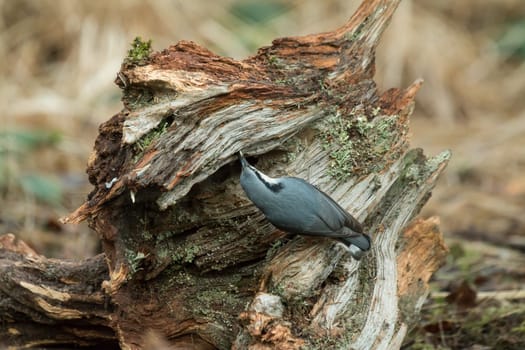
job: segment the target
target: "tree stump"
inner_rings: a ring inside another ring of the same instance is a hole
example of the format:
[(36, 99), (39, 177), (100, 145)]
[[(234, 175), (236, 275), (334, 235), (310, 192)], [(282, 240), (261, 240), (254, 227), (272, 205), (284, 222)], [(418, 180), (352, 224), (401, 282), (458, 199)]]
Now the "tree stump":
[[(8, 234), (0, 242), (0, 339), (12, 346), (98, 346), (117, 343), (124, 349), (143, 349), (148, 329), (163, 337), (175, 349), (390, 349), (399, 348), (409, 327), (413, 325), (428, 291), (427, 282), (446, 254), (437, 218), (412, 220), (428, 199), (438, 177), (450, 159), (448, 151), (431, 158), (409, 147), (408, 122), (421, 80), (406, 88), (379, 92), (373, 79), (375, 48), (399, 1), (395, 0), (365, 0), (349, 22), (335, 31), (308, 36), (277, 39), (242, 62), (219, 56), (187, 40), (151, 55), (131, 55), (123, 64), (115, 82), (123, 89), (123, 110), (102, 125), (87, 169), (94, 188), (85, 203), (63, 221), (73, 223), (87, 220), (103, 242), (104, 254), (81, 262), (45, 259)], [(336, 241), (320, 238), (291, 237), (273, 227), (245, 196), (239, 184), (240, 166), (236, 155), (241, 149), (260, 170), (273, 176), (292, 175), (314, 183), (361, 221), (374, 242), (372, 251), (360, 261), (354, 261)]]

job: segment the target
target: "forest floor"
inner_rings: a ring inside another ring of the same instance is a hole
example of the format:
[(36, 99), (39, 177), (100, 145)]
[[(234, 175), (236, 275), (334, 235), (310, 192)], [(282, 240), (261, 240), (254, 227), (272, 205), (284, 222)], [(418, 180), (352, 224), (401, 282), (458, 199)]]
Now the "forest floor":
[[(406, 86), (419, 77), (425, 79), (411, 123), (412, 143), (431, 156), (444, 149), (452, 149), (453, 158), (421, 216), (439, 215), (450, 253), (446, 263), (432, 278), (432, 291), (421, 315), (421, 322), (407, 337), (404, 349), (525, 349), (525, 98), (525, 3), (521, 0), (467, 0), (461, 1), (404, 0), (383, 37), (376, 59), (378, 85), (381, 89)], [(0, 234), (12, 232), (46, 256), (62, 258), (83, 258), (96, 254), (100, 250), (97, 238), (86, 225), (64, 226), (57, 219), (79, 207), (91, 189), (84, 170), (100, 124), (121, 108), (120, 93), (113, 80), (134, 36), (153, 39), (153, 48), (159, 50), (180, 40), (193, 40), (217, 53), (241, 59), (277, 37), (307, 34), (330, 30), (344, 23), (359, 3), (349, 4), (347, 0), (313, 1), (242, 1), (238, 0), (178, 2), (148, 1), (71, 2), (67, 0), (0, 1), (0, 47), (4, 63), (1, 67), (0, 101), (5, 108), (0, 118)]]

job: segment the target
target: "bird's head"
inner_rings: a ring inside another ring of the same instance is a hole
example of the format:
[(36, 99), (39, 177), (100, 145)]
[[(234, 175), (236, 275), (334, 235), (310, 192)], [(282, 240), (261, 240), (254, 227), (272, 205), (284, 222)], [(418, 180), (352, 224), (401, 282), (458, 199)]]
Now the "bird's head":
[(260, 193), (268, 190), (274, 192), (278, 192), (283, 186), (282, 181), (278, 178), (273, 178), (263, 173), (250, 164), (248, 162), (245, 158), (243, 153), (239, 150), (238, 156), (241, 163), (242, 168), (241, 179), (241, 184), (246, 192), (256, 192)]
[(243, 152), (241, 151), (238, 152), (238, 157), (241, 163), (243, 170), (247, 167), (249, 167), (251, 166), (247, 161), (244, 156)]

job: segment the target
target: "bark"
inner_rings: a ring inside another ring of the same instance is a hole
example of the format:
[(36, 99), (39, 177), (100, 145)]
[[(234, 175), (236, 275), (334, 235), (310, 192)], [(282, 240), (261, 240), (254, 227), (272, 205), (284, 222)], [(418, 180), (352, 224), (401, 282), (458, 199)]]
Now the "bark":
[(49, 259), (37, 254), (23, 242), (18, 240), (11, 234), (0, 236), (0, 317), (2, 321), (0, 328), (0, 344), (17, 348), (51, 346), (67, 344), (82, 346), (97, 344), (101, 346), (109, 346), (116, 343), (114, 330), (110, 327), (110, 319), (113, 309), (100, 287), (103, 281), (108, 278), (108, 271), (103, 254), (80, 262)]
[[(441, 263), (446, 252), (436, 218), (413, 220), (428, 198), (450, 155), (448, 151), (431, 158), (409, 147), (408, 122), (421, 80), (406, 88), (379, 92), (373, 80), (375, 48), (399, 1), (375, 0), (365, 1), (346, 25), (329, 33), (278, 39), (243, 62), (219, 56), (191, 42), (182, 41), (139, 62), (125, 61), (115, 81), (123, 89), (123, 110), (102, 125), (87, 169), (94, 189), (85, 203), (63, 221), (73, 223), (87, 220), (103, 242), (104, 255), (76, 263), (48, 259), (4, 244), (2, 251), (0, 306), (7, 309), (0, 329), (12, 345), (97, 345), (113, 340), (126, 350), (147, 347), (150, 329), (174, 348), (215, 349), (278, 349), (319, 348), (392, 349), (400, 346), (409, 327), (413, 325), (428, 291), (428, 280)], [(235, 154), (241, 149), (258, 168), (273, 176), (288, 174), (306, 179), (322, 189), (362, 222), (373, 239), (373, 250), (360, 262), (351, 259), (337, 242), (320, 238), (289, 237), (269, 224), (243, 193), (238, 180), (240, 168)], [(35, 324), (51, 327), (61, 338), (20, 330)]]

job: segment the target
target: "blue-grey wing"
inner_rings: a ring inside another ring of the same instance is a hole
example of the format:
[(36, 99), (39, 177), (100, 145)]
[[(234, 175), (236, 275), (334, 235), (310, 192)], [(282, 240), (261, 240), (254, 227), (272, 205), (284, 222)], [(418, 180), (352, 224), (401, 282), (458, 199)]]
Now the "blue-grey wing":
[(298, 181), (302, 182), (304, 186), (308, 186), (308, 190), (303, 193), (308, 193), (308, 197), (303, 200), (308, 203), (308, 214), (305, 220), (305, 233), (318, 234), (335, 237), (347, 237), (354, 234), (345, 229), (345, 227), (353, 231), (357, 234), (363, 231), (360, 223), (330, 197), (319, 189), (305, 181), (297, 178)]
[(357, 233), (363, 233), (363, 229), (361, 224), (357, 220), (330, 197), (327, 194), (320, 190), (317, 191), (323, 196), (326, 201), (330, 203), (339, 214), (339, 220), (343, 220), (343, 226), (348, 228)]

